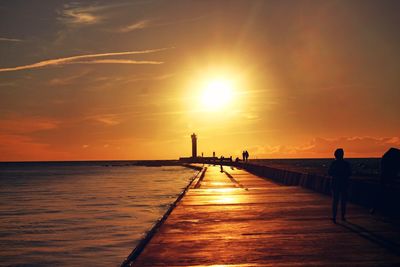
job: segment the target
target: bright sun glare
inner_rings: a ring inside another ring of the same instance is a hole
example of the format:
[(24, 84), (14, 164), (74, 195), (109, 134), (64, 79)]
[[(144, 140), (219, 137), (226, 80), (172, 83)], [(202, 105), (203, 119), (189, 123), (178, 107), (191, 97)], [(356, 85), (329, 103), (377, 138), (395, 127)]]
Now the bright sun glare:
[(231, 103), (233, 99), (234, 93), (234, 87), (232, 81), (225, 79), (213, 79), (215, 80), (208, 81), (205, 85), (202, 92), (202, 103), (204, 107), (208, 110), (219, 110), (225, 107)]

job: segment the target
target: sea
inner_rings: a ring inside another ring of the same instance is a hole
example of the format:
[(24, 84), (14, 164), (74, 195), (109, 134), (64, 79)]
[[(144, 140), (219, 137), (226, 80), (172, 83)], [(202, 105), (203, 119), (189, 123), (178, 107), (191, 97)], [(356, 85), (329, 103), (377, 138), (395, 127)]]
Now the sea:
[(0, 266), (119, 266), (152, 227), (163, 215), (194, 176), (197, 171), (180, 166), (149, 167), (126, 164), (115, 164), (111, 162), (27, 162), (25, 163), (0, 163)]

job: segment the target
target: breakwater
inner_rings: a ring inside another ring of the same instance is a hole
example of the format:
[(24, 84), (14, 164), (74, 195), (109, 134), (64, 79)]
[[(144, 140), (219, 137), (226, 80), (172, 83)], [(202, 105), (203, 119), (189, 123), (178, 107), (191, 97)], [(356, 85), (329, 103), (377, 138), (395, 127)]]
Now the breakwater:
[[(289, 186), (298, 186), (312, 190), (327, 195), (331, 195), (331, 177), (325, 175), (289, 170), (251, 163), (236, 162), (232, 162), (227, 159), (221, 163), (226, 166), (232, 166), (243, 169), (258, 176), (270, 179), (282, 185)], [(381, 192), (381, 187), (379, 182), (367, 178), (357, 177), (357, 179), (350, 179), (348, 189), (348, 200), (352, 202), (368, 208), (374, 207), (378, 198), (383, 197), (381, 200), (383, 204), (380, 208), (380, 211), (387, 215), (400, 215), (400, 208), (395, 204), (400, 202), (400, 189), (398, 185), (395, 185), (386, 189), (383, 195)], [(219, 161), (198, 162), (196, 163), (220, 164)]]

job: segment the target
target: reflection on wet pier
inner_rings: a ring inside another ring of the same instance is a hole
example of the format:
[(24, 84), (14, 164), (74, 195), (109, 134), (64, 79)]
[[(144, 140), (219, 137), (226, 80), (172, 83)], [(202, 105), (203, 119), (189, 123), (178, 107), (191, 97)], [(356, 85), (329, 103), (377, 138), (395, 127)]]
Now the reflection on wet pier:
[(370, 215), (365, 208), (349, 204), (347, 223), (339, 221), (336, 225), (329, 221), (331, 198), (297, 186), (283, 186), (236, 168), (225, 167), (222, 173), (219, 166), (208, 166), (204, 176), (199, 175), (198, 180), (193, 182), (186, 194), (147, 244), (138, 257), (127, 263), (127, 266), (400, 266), (399, 242), (400, 238), (400, 227), (396, 222)]

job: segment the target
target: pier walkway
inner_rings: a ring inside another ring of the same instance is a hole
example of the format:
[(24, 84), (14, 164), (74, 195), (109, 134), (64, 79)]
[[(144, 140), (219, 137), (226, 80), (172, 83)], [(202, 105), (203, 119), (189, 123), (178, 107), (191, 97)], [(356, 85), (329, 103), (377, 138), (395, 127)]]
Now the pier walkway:
[(141, 253), (131, 264), (131, 266), (260, 266), (400, 266), (399, 242), (400, 238), (400, 226), (392, 221), (370, 215), (365, 208), (349, 204), (347, 222), (338, 221), (335, 225), (330, 219), (330, 197), (295, 186), (282, 186), (244, 171), (227, 167), (221, 173), (219, 166), (208, 166), (203, 179), (192, 183), (191, 187)]

